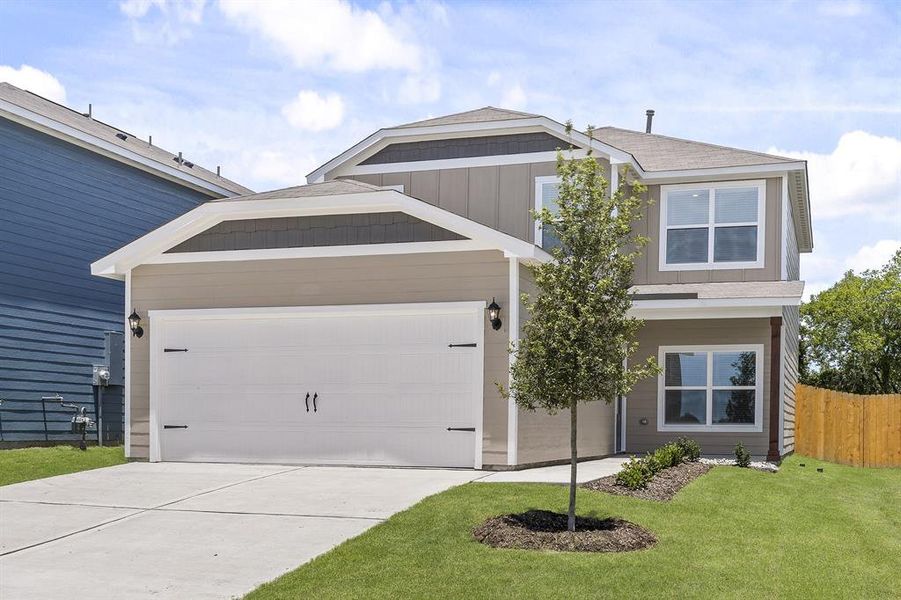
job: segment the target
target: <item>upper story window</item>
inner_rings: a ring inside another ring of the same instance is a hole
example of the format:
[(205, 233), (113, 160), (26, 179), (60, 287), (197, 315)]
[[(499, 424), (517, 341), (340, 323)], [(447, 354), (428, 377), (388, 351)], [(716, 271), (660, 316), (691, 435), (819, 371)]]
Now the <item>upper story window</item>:
[(664, 368), (658, 382), (658, 431), (701, 431), (712, 430), (735, 431), (762, 431), (763, 345), (731, 346), (706, 346), (660, 347), (658, 361)]
[[(559, 194), (559, 188), (560, 178), (557, 176), (542, 176), (535, 178), (535, 211), (539, 210), (543, 208), (549, 208), (554, 214), (558, 214), (558, 208), (557, 201)], [(559, 239), (554, 234), (553, 227), (541, 223), (536, 220), (535, 225), (535, 244), (545, 249), (560, 245)]]
[(765, 180), (707, 184), (693, 184), (661, 186), (660, 250), (660, 271), (713, 269), (762, 268), (764, 264)]

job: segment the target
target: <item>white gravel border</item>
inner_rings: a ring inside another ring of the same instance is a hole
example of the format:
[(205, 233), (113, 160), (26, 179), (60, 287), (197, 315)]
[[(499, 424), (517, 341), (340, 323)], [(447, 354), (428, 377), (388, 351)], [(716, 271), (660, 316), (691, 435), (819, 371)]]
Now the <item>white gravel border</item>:
[[(699, 458), (700, 463), (716, 466), (736, 466), (736, 462), (734, 459), (720, 458)], [(775, 463), (763, 461), (752, 461), (750, 464), (750, 468), (773, 473), (778, 472), (779, 468)]]

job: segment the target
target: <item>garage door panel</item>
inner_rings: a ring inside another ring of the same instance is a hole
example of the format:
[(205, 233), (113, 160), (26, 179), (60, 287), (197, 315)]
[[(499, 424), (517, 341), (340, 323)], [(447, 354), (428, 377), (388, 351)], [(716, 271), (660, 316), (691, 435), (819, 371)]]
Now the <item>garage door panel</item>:
[[(182, 318), (161, 327), (163, 346), (188, 348), (188, 352), (159, 354), (159, 423), (188, 426), (184, 429), (160, 430), (160, 457), (164, 460), (454, 466), (474, 466), (476, 432), (448, 431), (448, 427), (476, 428), (480, 413), (482, 356), (480, 348), (448, 348), (449, 343), (471, 343), (481, 339), (481, 312), (431, 311), (426, 313), (320, 314), (270, 317), (212, 318), (202, 314), (195, 320)], [(306, 394), (316, 394), (315, 410), (312, 395), (307, 409)]]

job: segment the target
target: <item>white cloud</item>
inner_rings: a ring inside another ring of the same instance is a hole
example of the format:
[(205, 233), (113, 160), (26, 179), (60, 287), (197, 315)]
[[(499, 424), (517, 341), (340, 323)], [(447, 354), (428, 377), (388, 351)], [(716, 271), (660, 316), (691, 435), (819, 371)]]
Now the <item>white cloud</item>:
[(151, 43), (162, 42), (171, 45), (183, 39), (190, 37), (192, 28), (202, 22), (206, 0), (122, 0), (119, 4), (120, 11), (131, 20), (133, 38), (140, 43)]
[(51, 74), (36, 68), (23, 64), (17, 69), (10, 66), (0, 65), (0, 80), (29, 91), (59, 103), (64, 103), (66, 99), (66, 91), (63, 85)]
[(299, 92), (296, 98), (282, 108), (282, 114), (294, 127), (309, 131), (322, 131), (335, 128), (342, 123), (344, 115), (344, 103), (340, 95), (333, 93), (322, 95), (310, 90), (304, 90)]
[(818, 12), (823, 15), (837, 17), (854, 17), (869, 13), (869, 7), (858, 0), (827, 0), (820, 2), (817, 6)]
[(398, 89), (397, 100), (402, 104), (418, 104), (435, 102), (441, 98), (441, 83), (438, 77), (433, 75), (410, 74), (405, 76)]
[(855, 254), (845, 259), (845, 265), (859, 274), (865, 270), (878, 269), (884, 266), (901, 247), (901, 240), (893, 240), (886, 239), (877, 241), (874, 245), (863, 246)]
[(385, 18), (377, 12), (356, 7), (343, 0), (302, 1), (276, 0), (257, 2), (250, 0), (220, 0), (219, 6), (226, 17), (246, 29), (257, 33), (291, 58), (297, 67), (350, 72), (362, 72), (374, 69), (394, 69), (415, 71), (420, 68), (422, 51), (419, 46), (405, 38), (406, 27), (400, 19), (385, 21), (392, 16), (387, 4), (382, 12)]
[(901, 214), (901, 139), (877, 136), (863, 131), (853, 131), (842, 135), (834, 151), (830, 154), (788, 151), (771, 148), (769, 153), (807, 160), (810, 185), (811, 208), (814, 219), (828, 219), (868, 213), (877, 218)]
[(502, 97), (500, 107), (514, 110), (526, 108), (527, 98), (525, 91), (519, 83), (517, 83), (505, 90), (505, 91)]

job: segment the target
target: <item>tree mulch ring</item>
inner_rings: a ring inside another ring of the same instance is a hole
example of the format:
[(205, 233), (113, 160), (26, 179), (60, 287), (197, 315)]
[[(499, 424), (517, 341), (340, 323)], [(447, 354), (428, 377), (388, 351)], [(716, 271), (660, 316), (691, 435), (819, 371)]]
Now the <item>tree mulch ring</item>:
[(654, 476), (645, 488), (633, 489), (617, 484), (614, 476), (609, 476), (584, 483), (581, 487), (592, 490), (644, 499), (660, 501), (669, 501), (684, 487), (697, 478), (705, 474), (711, 469), (712, 465), (696, 462), (685, 462), (677, 466), (665, 469)]
[(530, 510), (523, 513), (505, 515), (489, 519), (473, 531), (474, 537), (482, 543), (497, 548), (507, 548), (572, 552), (623, 552), (649, 548), (658, 542), (656, 536), (647, 530), (633, 523), (615, 518), (604, 519), (576, 516), (576, 532), (567, 531), (567, 515), (543, 510)]

